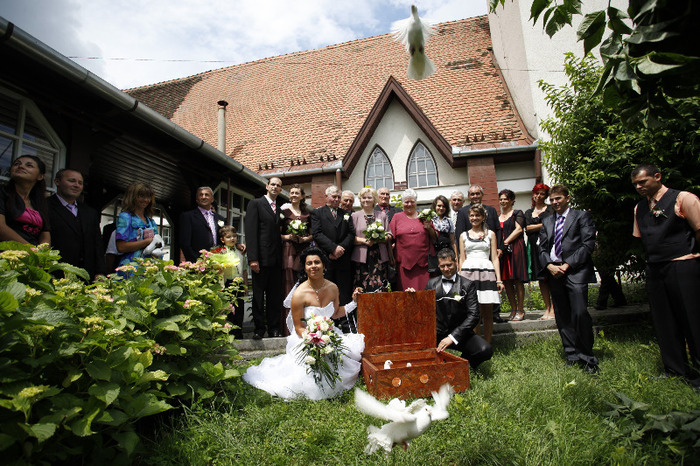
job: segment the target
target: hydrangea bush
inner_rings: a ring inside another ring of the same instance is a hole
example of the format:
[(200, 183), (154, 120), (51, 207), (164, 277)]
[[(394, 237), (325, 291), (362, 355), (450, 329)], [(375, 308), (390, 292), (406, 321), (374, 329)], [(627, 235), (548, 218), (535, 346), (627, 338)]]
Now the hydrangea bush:
[(88, 462), (126, 463), (139, 444), (133, 425), (141, 418), (163, 412), (196, 399), (210, 398), (240, 375), (228, 363), (238, 356), (225, 314), (229, 310), (231, 290), (222, 290), (221, 276), (214, 262), (206, 256), (196, 263), (184, 263), (177, 267), (171, 261), (143, 260), (120, 268), (120, 273), (89, 284), (84, 270), (59, 262), (60, 256), (46, 245), (35, 247), (12, 242), (0, 243), (0, 338), (0, 450), (8, 461), (56, 463), (79, 457)]

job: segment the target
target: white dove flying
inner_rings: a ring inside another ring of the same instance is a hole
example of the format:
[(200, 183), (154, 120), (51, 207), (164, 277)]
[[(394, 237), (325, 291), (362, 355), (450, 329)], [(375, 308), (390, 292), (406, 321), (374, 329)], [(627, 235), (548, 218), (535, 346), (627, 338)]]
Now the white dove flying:
[(426, 78), (433, 74), (436, 70), (435, 66), (429, 58), (425, 55), (424, 46), (427, 41), (436, 31), (435, 27), (428, 21), (419, 18), (416, 6), (412, 4), (411, 9), (411, 15), (409, 18), (392, 23), (391, 30), (395, 39), (405, 45), (406, 49), (411, 55), (407, 71), (407, 78), (415, 80), (421, 80)]
[(452, 387), (448, 384), (444, 384), (438, 392), (433, 392), (434, 406), (430, 406), (423, 399), (419, 399), (406, 406), (404, 401), (397, 398), (391, 400), (385, 405), (367, 393), (358, 389), (355, 390), (355, 404), (359, 411), (377, 418), (392, 421), (379, 428), (372, 425), (368, 427), (368, 444), (364, 452), (369, 455), (382, 448), (388, 454), (396, 444), (403, 444), (404, 448), (407, 448), (409, 441), (425, 432), (433, 420), (442, 420), (448, 417), (447, 407), (453, 392)]

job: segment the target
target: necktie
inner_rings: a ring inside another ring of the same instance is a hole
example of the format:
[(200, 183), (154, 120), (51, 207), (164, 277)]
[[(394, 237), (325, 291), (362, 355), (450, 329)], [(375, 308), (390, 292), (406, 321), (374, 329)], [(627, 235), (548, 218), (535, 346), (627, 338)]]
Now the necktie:
[(555, 255), (561, 259), (562, 249), (562, 244), (563, 230), (565, 218), (564, 216), (558, 216), (556, 221), (555, 228), (555, 236), (554, 241)]
[(270, 203), (273, 213), (276, 213), (276, 204), (275, 202), (271, 202), (271, 205)]
[(455, 280), (453, 276), (451, 279), (450, 279), (443, 277), (442, 279), (443, 289), (445, 293), (449, 293), (454, 284)]
[(336, 209), (332, 208), (331, 207), (331, 211), (334, 218), (335, 220), (337, 217), (337, 213)]
[(214, 215), (212, 211), (207, 211), (206, 215), (206, 219), (209, 226), (210, 232), (212, 233), (212, 237), (214, 242), (215, 245), (217, 236), (216, 232), (216, 228), (214, 220)]
[(67, 209), (75, 216), (77, 217), (78, 212), (77, 205), (73, 204), (66, 204)]

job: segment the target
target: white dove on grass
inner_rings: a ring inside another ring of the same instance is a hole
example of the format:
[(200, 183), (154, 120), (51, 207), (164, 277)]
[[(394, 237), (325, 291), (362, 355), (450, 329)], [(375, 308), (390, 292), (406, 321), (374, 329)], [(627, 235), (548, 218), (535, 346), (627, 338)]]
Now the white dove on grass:
[(416, 6), (412, 4), (411, 9), (411, 15), (409, 18), (392, 23), (391, 30), (395, 39), (405, 45), (406, 49), (411, 55), (407, 71), (407, 78), (415, 80), (421, 80), (426, 78), (433, 74), (436, 70), (435, 66), (429, 58), (425, 55), (424, 46), (427, 41), (436, 31), (435, 27), (429, 22), (419, 18)]
[(419, 399), (406, 406), (404, 401), (397, 398), (391, 400), (385, 405), (367, 393), (358, 389), (355, 390), (355, 404), (359, 411), (374, 417), (391, 421), (380, 428), (372, 425), (368, 427), (368, 444), (364, 451), (368, 456), (381, 448), (388, 454), (396, 444), (402, 444), (406, 450), (410, 441), (426, 431), (433, 421), (448, 419), (447, 407), (454, 392), (450, 384), (445, 384), (436, 392), (432, 392), (432, 396), (435, 402), (433, 406), (428, 405), (424, 399)]

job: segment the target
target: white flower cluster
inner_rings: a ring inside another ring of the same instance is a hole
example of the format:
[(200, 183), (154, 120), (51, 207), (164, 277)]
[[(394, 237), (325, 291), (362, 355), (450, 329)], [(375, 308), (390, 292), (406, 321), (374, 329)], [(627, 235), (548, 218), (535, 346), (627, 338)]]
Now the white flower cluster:
[(368, 224), (366, 229), (362, 232), (367, 240), (383, 241), (386, 237), (386, 232), (380, 220), (377, 220), (372, 223)]

